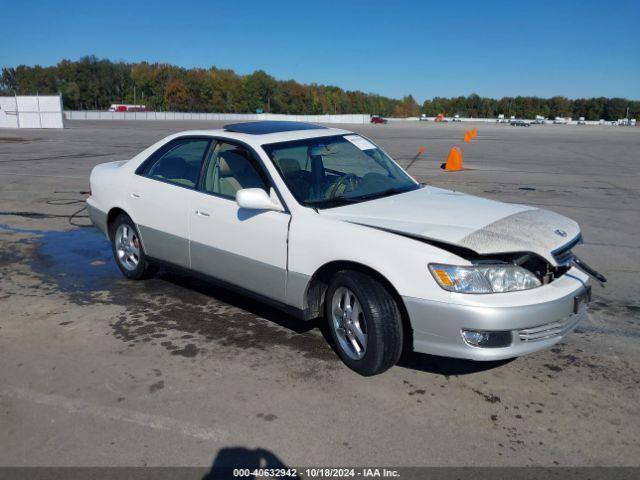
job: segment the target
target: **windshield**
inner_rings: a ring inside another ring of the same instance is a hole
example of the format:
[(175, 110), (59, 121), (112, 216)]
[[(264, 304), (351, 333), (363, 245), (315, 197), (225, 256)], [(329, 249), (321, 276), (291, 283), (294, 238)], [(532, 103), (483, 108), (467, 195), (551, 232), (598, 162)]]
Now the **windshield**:
[(356, 134), (350, 134), (263, 145), (264, 149), (278, 169), (288, 187), (299, 203), (317, 208), (327, 208), (369, 200), (420, 188), (419, 184), (415, 181), (380, 149), (368, 140)]

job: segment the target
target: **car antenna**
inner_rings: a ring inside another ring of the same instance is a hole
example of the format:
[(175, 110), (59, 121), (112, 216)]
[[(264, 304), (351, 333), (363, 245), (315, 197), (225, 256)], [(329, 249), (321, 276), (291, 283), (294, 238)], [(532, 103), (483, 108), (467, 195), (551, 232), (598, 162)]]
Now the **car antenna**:
[(425, 146), (421, 146), (418, 151), (416, 155), (412, 158), (408, 165), (407, 165), (404, 170), (408, 172), (409, 168), (416, 162), (421, 155), (427, 151), (426, 147)]

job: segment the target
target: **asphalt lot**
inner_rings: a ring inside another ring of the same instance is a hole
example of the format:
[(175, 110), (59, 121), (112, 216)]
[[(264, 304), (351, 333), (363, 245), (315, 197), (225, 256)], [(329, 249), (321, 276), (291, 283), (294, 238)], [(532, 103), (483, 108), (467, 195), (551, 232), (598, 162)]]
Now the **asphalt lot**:
[[(406, 166), (423, 145), (428, 149), (409, 169), (418, 179), (439, 186), (506, 201), (541, 206), (569, 216), (581, 224), (586, 243), (578, 249), (582, 257), (610, 279), (605, 288), (594, 286), (594, 301), (587, 319), (574, 334), (553, 349), (507, 362), (484, 364), (420, 355), (410, 356), (380, 377), (362, 378), (345, 368), (327, 344), (319, 324), (299, 322), (275, 310), (219, 288), (165, 272), (147, 282), (127, 282), (116, 269), (107, 240), (93, 229), (70, 226), (67, 216), (81, 207), (91, 168), (98, 163), (128, 158), (165, 135), (181, 130), (219, 127), (215, 122), (74, 122), (62, 131), (0, 130), (0, 465), (209, 465), (241, 458), (269, 457), (287, 465), (390, 465), (640, 465), (640, 279), (640, 128), (478, 125), (478, 138), (468, 145), (461, 141), (466, 125), (422, 123), (347, 127), (371, 137)], [(462, 146), (466, 171), (449, 174), (438, 169), (452, 145)]]

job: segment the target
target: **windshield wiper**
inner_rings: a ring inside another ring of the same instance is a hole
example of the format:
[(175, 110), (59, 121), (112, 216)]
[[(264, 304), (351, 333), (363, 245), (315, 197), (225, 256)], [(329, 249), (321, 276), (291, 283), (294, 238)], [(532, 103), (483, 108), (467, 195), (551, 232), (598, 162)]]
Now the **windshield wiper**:
[(407, 192), (413, 190), (412, 188), (389, 188), (384, 190), (374, 193), (350, 197), (345, 197), (343, 196), (326, 199), (314, 200), (309, 200), (302, 202), (305, 206), (309, 206), (315, 208), (328, 208), (370, 200)]
[(413, 189), (401, 188), (389, 188), (381, 191), (363, 195), (351, 197), (348, 197), (349, 200), (356, 201), (368, 200), (385, 197), (397, 194), (407, 192)]
[(344, 197), (335, 197), (335, 198), (315, 200), (308, 200), (301, 202), (303, 205), (308, 206), (315, 208), (328, 208), (345, 205), (346, 204), (355, 203), (351, 199)]

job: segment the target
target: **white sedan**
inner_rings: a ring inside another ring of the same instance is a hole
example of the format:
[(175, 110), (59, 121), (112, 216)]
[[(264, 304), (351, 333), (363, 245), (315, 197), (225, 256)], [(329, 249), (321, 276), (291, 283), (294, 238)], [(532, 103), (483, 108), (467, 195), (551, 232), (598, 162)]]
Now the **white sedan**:
[(96, 165), (91, 174), (91, 195), (87, 202), (92, 221), (110, 240), (117, 265), (126, 277), (137, 280), (148, 276), (160, 265), (186, 270), (274, 305), (304, 320), (326, 317), (339, 356), (349, 367), (363, 375), (375, 375), (395, 365), (404, 348), (431, 354), (477, 360), (496, 360), (514, 357), (551, 346), (575, 328), (583, 316), (590, 296), (589, 276), (605, 280), (576, 257), (570, 250), (582, 240), (577, 223), (553, 212), (520, 205), (502, 203), (419, 184), (371, 140), (348, 131), (297, 122), (252, 122), (229, 125), (219, 130), (191, 131), (170, 135), (129, 160)]

